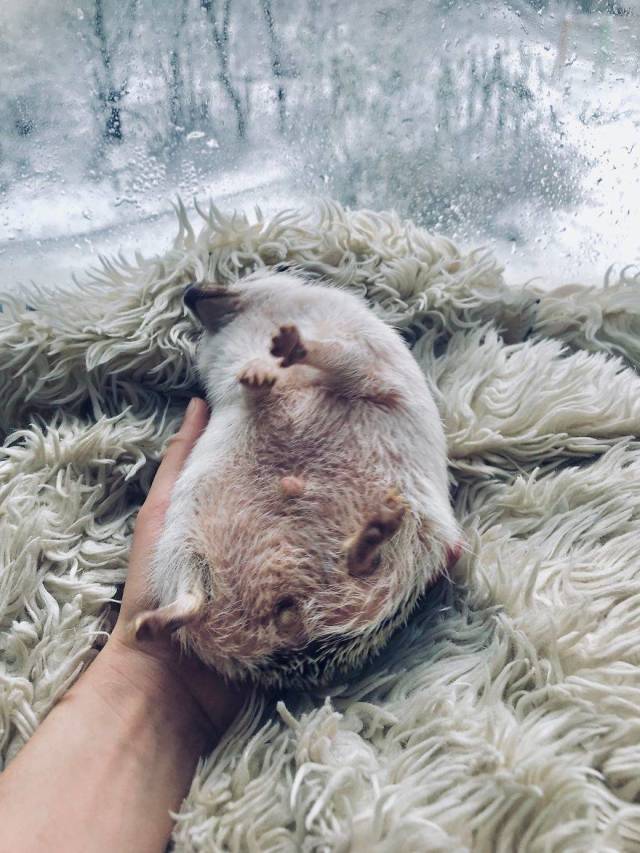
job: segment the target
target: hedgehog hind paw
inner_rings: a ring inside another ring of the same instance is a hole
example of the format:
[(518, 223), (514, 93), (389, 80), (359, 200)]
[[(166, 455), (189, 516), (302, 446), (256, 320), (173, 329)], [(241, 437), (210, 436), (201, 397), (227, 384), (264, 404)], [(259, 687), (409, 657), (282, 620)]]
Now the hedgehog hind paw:
[(390, 489), (379, 509), (368, 518), (356, 535), (346, 542), (347, 562), (347, 567), (349, 574), (356, 577), (369, 575), (376, 570), (380, 562), (380, 548), (396, 534), (400, 527), (407, 508), (407, 504), (396, 489)]
[(202, 593), (195, 593), (189, 592), (181, 595), (171, 604), (151, 610), (144, 611), (136, 615), (131, 623), (131, 631), (136, 641), (140, 643), (156, 640), (162, 636), (173, 633), (180, 628), (199, 620), (203, 614), (204, 600)]

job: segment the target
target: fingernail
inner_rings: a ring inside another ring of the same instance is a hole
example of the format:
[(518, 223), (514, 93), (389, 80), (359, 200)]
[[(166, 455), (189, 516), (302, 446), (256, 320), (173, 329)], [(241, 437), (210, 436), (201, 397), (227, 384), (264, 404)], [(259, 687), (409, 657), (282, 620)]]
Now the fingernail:
[(199, 399), (194, 397), (190, 401), (186, 410), (185, 415), (185, 419), (186, 419), (194, 415), (198, 407)]

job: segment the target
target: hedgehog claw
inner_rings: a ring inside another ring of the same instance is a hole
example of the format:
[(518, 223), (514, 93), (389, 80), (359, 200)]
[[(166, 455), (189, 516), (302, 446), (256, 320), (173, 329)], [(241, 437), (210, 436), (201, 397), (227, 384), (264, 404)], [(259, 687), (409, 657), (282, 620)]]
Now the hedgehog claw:
[(249, 362), (242, 370), (238, 376), (238, 381), (242, 384), (245, 389), (254, 394), (263, 394), (268, 392), (276, 382), (276, 376), (271, 366), (258, 359)]

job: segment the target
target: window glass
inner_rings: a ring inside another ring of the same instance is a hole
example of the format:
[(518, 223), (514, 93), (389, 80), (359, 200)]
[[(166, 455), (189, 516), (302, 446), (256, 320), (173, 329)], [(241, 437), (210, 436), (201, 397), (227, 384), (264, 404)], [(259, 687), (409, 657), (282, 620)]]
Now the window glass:
[(488, 245), (505, 262), (511, 282), (538, 275), (549, 285), (570, 280), (600, 283), (609, 265), (637, 260), (640, 225), (638, 210), (640, 0), (521, 0), (517, 2), (315, 0), (4, 0), (0, 14), (0, 270), (5, 284), (62, 282), (97, 259), (98, 253), (162, 250), (175, 229), (171, 200), (180, 195), (187, 206), (212, 198), (220, 207), (280, 209), (328, 196), (352, 206), (395, 210), (467, 246)]

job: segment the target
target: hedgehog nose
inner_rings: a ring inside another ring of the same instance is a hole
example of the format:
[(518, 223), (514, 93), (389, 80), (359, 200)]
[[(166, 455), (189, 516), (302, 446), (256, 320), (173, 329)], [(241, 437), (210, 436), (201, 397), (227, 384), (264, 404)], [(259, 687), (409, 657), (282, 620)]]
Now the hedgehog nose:
[(195, 306), (199, 298), (201, 298), (202, 293), (201, 289), (194, 284), (188, 286), (184, 293), (183, 300), (186, 307), (191, 311), (195, 311)]
[(184, 304), (197, 317), (204, 327), (214, 332), (230, 321), (241, 308), (241, 297), (237, 290), (232, 290), (228, 287), (217, 285), (202, 287), (194, 283), (185, 290), (183, 298)]
[(186, 289), (183, 295), (183, 299), (185, 306), (197, 314), (197, 307), (202, 301), (225, 299), (229, 300), (233, 294), (227, 287), (216, 285), (211, 285), (207, 286), (206, 283), (200, 283), (193, 282)]

